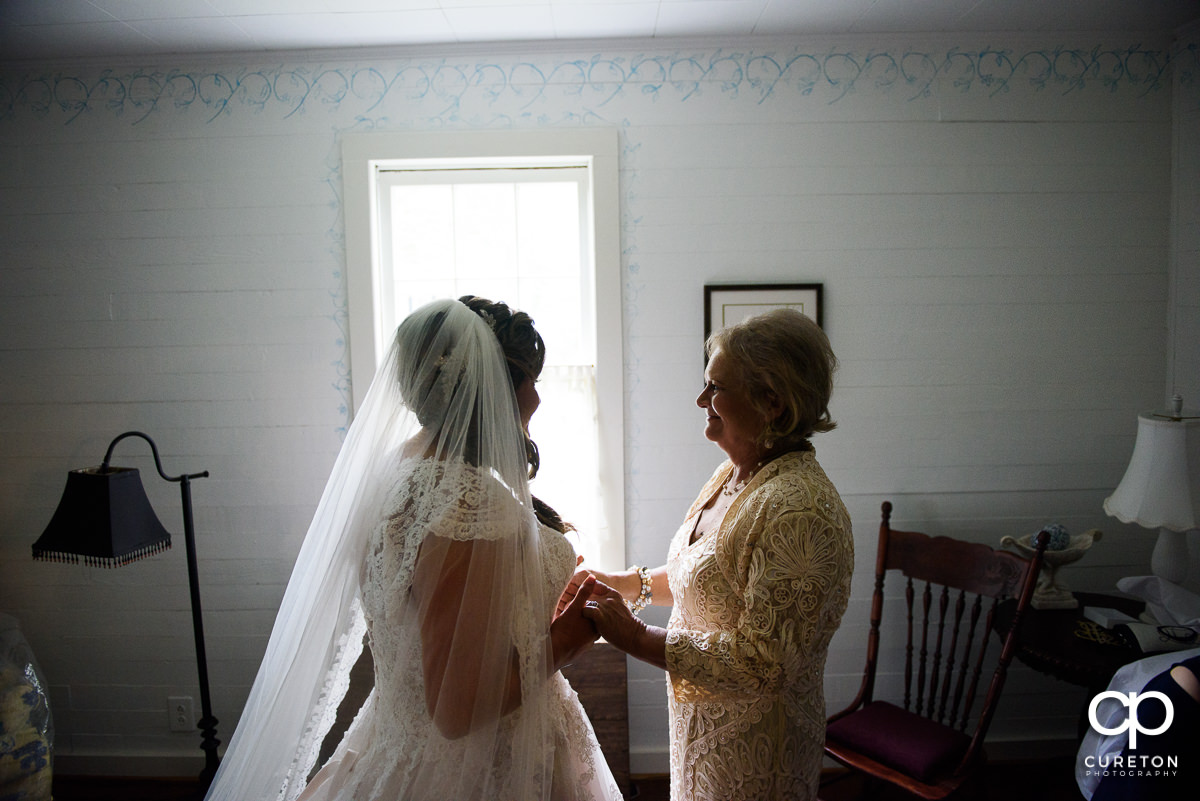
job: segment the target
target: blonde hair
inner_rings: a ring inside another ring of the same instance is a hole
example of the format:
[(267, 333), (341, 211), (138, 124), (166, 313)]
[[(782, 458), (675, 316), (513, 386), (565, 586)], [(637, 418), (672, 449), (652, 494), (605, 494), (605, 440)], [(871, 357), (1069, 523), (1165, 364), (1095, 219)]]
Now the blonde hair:
[[(713, 333), (704, 344), (706, 357), (719, 348), (732, 366), (752, 406), (769, 420), (757, 441), (770, 447), (777, 443), (789, 448), (804, 445), (812, 434), (830, 431), (836, 427), (828, 408), (838, 362), (825, 333), (812, 319), (793, 309), (781, 308), (757, 315)], [(778, 399), (784, 410), (774, 419), (770, 419), (771, 399)]]

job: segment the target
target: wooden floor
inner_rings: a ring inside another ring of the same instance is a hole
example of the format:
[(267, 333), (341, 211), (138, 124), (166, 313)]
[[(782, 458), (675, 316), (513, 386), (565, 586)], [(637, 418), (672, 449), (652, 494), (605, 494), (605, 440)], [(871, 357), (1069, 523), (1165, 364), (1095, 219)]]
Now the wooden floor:
[[(980, 784), (983, 789), (959, 795), (961, 801), (1084, 801), (1074, 780), (1074, 757), (1028, 763), (1000, 763), (990, 766), (986, 778)], [(868, 791), (858, 778), (831, 772), (824, 777), (819, 801), (913, 801), (913, 797), (901, 793), (878, 788)], [(637, 801), (669, 801), (669, 781), (665, 778), (635, 777), (634, 783)]]
[(165, 779), (57, 776), (53, 778), (53, 801), (193, 801), (202, 797), (198, 782), (185, 779)]
[[(1084, 801), (1075, 781), (1075, 756), (1070, 756), (1035, 762), (1000, 762), (989, 765), (984, 777), (977, 785), (960, 793), (957, 798), (965, 801)], [(850, 801), (856, 799), (875, 801), (911, 801), (912, 797), (902, 793), (875, 788), (873, 792), (865, 792), (862, 781), (856, 777), (847, 777), (831, 782), (832, 775), (824, 780), (820, 795), (821, 801)]]
[[(1052, 760), (1023, 763), (998, 763), (990, 767), (982, 790), (962, 797), (964, 801), (1080, 801), (1082, 797), (1074, 782), (1074, 761), (1071, 757)], [(61, 776), (54, 779), (54, 801), (195, 801), (201, 797), (196, 782), (180, 779), (131, 779)], [(821, 801), (848, 801), (859, 798), (871, 801), (898, 801), (906, 796), (886, 791), (865, 792), (861, 782), (851, 777), (822, 786)], [(642, 801), (669, 801), (669, 781), (664, 777), (634, 777), (632, 798)]]

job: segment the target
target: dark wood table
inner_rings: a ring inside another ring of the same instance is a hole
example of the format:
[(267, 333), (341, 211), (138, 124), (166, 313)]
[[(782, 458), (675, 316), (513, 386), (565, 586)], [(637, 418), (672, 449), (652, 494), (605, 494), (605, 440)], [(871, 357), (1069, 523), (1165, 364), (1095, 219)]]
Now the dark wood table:
[[(1037, 671), (1086, 688), (1094, 694), (1105, 690), (1117, 668), (1145, 656), (1132, 641), (1085, 618), (1082, 611), (1085, 606), (1110, 607), (1135, 617), (1145, 608), (1143, 602), (1111, 595), (1077, 592), (1075, 596), (1081, 605), (1075, 609), (1057, 610), (1028, 608), (1021, 629), (1016, 655), (1018, 660)], [(1002, 636), (1010, 629), (1015, 611), (1015, 599), (999, 604), (992, 627)]]

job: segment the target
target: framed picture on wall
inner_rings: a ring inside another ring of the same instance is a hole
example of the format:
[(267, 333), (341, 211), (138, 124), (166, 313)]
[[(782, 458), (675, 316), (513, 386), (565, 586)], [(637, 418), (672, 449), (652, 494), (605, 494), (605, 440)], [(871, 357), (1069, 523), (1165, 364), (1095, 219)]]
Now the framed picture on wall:
[(739, 322), (753, 315), (781, 307), (794, 308), (822, 325), (822, 305), (823, 285), (818, 283), (798, 284), (724, 284), (704, 285), (705, 303), (705, 340), (714, 331)]

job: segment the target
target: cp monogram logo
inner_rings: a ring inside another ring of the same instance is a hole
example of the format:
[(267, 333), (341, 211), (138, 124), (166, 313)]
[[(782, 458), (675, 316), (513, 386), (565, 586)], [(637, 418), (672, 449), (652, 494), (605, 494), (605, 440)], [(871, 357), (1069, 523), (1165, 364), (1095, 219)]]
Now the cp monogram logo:
[[(1100, 693), (1091, 700), (1088, 710), (1089, 721), (1094, 730), (1105, 735), (1115, 735), (1129, 729), (1129, 749), (1136, 750), (1136, 739), (1139, 732), (1151, 736), (1160, 734), (1168, 729), (1173, 720), (1174, 712), (1172, 703), (1166, 695), (1155, 690), (1143, 693), (1131, 692), (1127, 694), (1111, 690)], [(1110, 697), (1129, 708), (1128, 718), (1115, 728), (1108, 728), (1101, 725), (1096, 716), (1097, 707), (1102, 700)], [(1141, 701), (1150, 696), (1159, 699), (1165, 707), (1165, 719), (1161, 726), (1153, 729), (1147, 729), (1140, 724), (1137, 710)]]

